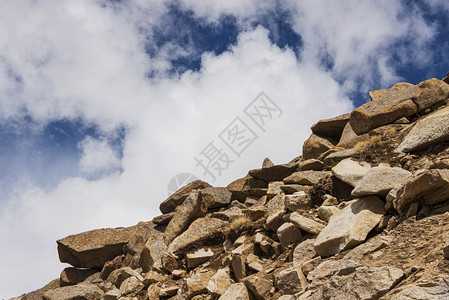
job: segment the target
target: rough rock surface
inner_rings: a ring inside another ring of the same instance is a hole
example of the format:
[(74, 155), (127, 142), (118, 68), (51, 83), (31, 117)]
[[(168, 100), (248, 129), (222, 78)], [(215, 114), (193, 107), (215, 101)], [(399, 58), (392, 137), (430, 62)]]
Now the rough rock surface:
[(303, 146), (303, 151), (302, 151), (304, 160), (305, 159), (315, 159), (325, 152), (334, 147), (335, 143), (332, 139), (321, 137), (314, 134), (312, 134), (305, 142)]
[(371, 168), (370, 166), (363, 165), (353, 160), (348, 158), (340, 162), (332, 168), (332, 174), (339, 179), (344, 182), (354, 187), (358, 185)]
[(164, 214), (172, 212), (184, 201), (191, 192), (193, 190), (198, 189), (202, 189), (210, 186), (208, 183), (200, 180), (196, 180), (184, 186), (174, 193), (164, 201), (160, 204), (160, 211)]

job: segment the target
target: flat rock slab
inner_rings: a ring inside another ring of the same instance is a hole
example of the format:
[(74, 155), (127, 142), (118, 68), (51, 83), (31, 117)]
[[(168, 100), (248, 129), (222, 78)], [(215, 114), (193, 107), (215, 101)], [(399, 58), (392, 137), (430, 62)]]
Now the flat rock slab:
[(344, 250), (349, 249), (365, 241), (368, 234), (379, 222), (381, 218), (385, 213), (384, 203), (377, 196), (369, 196), (355, 201), (345, 208), (339, 213), (331, 218), (328, 224), (320, 233), (317, 237), (314, 245), (317, 255), (324, 256), (329, 256), (334, 255)]
[(449, 299), (449, 276), (445, 276), (445, 277), (437, 279), (436, 281), (429, 283), (415, 284), (409, 285), (402, 287), (395, 291), (390, 295), (388, 295), (390, 300), (415, 300), (419, 299), (432, 300), (440, 300)]
[(350, 117), (350, 112), (342, 115), (332, 118), (319, 121), (311, 127), (312, 132), (317, 135), (328, 137), (332, 138), (336, 140), (339, 140), (342, 132), (345, 126), (348, 122)]
[(336, 143), (335, 141), (329, 138), (320, 137), (320, 136), (313, 134), (304, 142), (302, 152), (304, 160), (312, 159), (316, 159), (322, 154), (330, 149), (332, 149)]
[(215, 255), (211, 249), (206, 249), (202, 248), (195, 251), (196, 252), (189, 253), (186, 255), (186, 259), (188, 268), (194, 268), (200, 264), (205, 262)]
[(227, 188), (232, 194), (236, 198), (244, 202), (246, 198), (250, 196), (261, 197), (266, 195), (268, 187), (268, 183), (263, 180), (255, 178), (249, 175), (244, 177), (236, 180), (230, 183)]
[(223, 187), (209, 187), (202, 190), (201, 189), (201, 194), (202, 200), (206, 202), (208, 209), (212, 209), (217, 208), (224, 207), (229, 205), (231, 201), (232, 194), (227, 188)]
[(323, 178), (331, 174), (331, 172), (325, 171), (317, 171), (309, 170), (307, 171), (299, 171), (292, 174), (284, 179), (283, 182), (286, 184), (313, 185), (316, 184)]
[(348, 159), (344, 159), (332, 168), (332, 174), (339, 179), (344, 182), (354, 187), (358, 185), (371, 168), (371, 167), (366, 165), (362, 165), (354, 160)]
[(296, 167), (295, 166), (283, 165), (274, 165), (274, 166), (262, 168), (260, 169), (254, 169), (249, 171), (249, 175), (255, 178), (260, 179), (267, 182), (278, 181), (282, 181), (283, 179), (291, 174), (296, 171)]
[(230, 285), (228, 289), (226, 291), (219, 299), (220, 300), (248, 300), (250, 299), (248, 291), (244, 283), (235, 283), (231, 285)]
[(396, 153), (407, 152), (411, 152), (439, 142), (449, 140), (449, 119), (449, 107), (445, 107), (417, 121), (413, 128), (410, 131), (404, 138), (395, 151)]
[(131, 228), (99, 229), (90, 231), (66, 237), (57, 241), (59, 258), (61, 262), (70, 264), (75, 267), (84, 268), (102, 268), (105, 263), (110, 260), (123, 253), (124, 246), (129, 242), (134, 231), (134, 227), (129, 227)]
[(397, 185), (401, 185), (407, 181), (412, 175), (412, 173), (399, 167), (394, 167), (378, 166), (370, 169), (354, 189), (351, 194), (352, 196), (357, 197), (361, 197), (365, 196), (372, 195), (386, 196), (388, 192), (392, 189)]
[(293, 212), (290, 216), (290, 221), (296, 226), (302, 230), (312, 234), (318, 234), (323, 230), (325, 226), (322, 224), (311, 219), (304, 217), (298, 213), (297, 212)]
[(59, 288), (45, 292), (42, 298), (45, 300), (62, 300), (60, 299), (69, 300), (76, 300), (80, 299), (91, 300), (96, 300), (101, 299), (104, 293), (97, 285), (89, 283), (82, 283), (77, 285), (69, 286)]
[(196, 180), (182, 187), (160, 204), (160, 211), (165, 214), (175, 211), (178, 206), (183, 203), (183, 202), (191, 192), (192, 190), (199, 189), (203, 189), (212, 186), (206, 182), (200, 180)]

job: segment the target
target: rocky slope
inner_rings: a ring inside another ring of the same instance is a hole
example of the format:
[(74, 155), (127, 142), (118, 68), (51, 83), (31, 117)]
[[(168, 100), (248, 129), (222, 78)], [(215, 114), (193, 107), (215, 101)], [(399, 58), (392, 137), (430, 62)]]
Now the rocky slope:
[(257, 299), (449, 299), (449, 201), (449, 81), (446, 77), (443, 81), (433, 78), (416, 85), (401, 82), (388, 89), (369, 92), (371, 101), (342, 116), (320, 121), (312, 126), (312, 136), (304, 143), (302, 155), (286, 164), (275, 165), (267, 158), (260, 169), (250, 170), (247, 176), (236, 180), (226, 187), (213, 187), (202, 181), (195, 181), (177, 191), (160, 205), (162, 215), (128, 228), (100, 229), (69, 236), (57, 241), (60, 260), (73, 266), (63, 270), (59, 278), (41, 289), (15, 299), (218, 299), (222, 300)]

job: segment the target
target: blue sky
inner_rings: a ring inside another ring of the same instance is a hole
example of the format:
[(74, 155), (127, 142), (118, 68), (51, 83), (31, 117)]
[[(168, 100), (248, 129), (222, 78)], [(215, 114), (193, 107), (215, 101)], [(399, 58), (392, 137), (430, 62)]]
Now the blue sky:
[[(70, 234), (101, 227), (128, 226), (158, 215), (158, 204), (167, 197), (167, 185), (177, 173), (191, 173), (217, 186), (224, 186), (234, 179), (244, 176), (249, 169), (259, 167), (267, 155), (276, 163), (287, 162), (300, 154), (302, 143), (310, 133), (310, 126), (318, 120), (347, 112), (368, 100), (368, 90), (388, 88), (400, 80), (415, 84), (432, 77), (443, 78), (449, 70), (447, 32), (449, 5), (444, 1), (292, 1), (230, 1), (214, 3), (196, 0), (162, 1), (76, 1), (22, 0), (0, 3), (0, 229), (0, 237), (7, 249), (1, 250), (0, 297), (7, 298), (38, 288), (58, 276), (64, 265), (58, 263), (55, 240)], [(200, 157), (211, 144), (221, 151), (219, 157), (233, 161), (214, 179), (198, 167), (194, 158)], [(239, 122), (252, 131), (251, 142), (238, 156), (228, 148), (219, 135)], [(279, 108), (262, 128), (245, 113), (245, 108), (261, 101)], [(268, 99), (257, 98), (263, 91)], [(24, 278), (23, 269), (30, 274)]]

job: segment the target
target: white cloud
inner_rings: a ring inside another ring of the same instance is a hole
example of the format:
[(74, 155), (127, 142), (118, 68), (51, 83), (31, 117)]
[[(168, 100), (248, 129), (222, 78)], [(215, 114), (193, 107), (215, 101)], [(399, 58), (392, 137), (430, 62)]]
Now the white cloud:
[(107, 140), (103, 139), (101, 140), (95, 139), (90, 136), (86, 136), (85, 139), (80, 142), (79, 145), (82, 155), (80, 159), (79, 164), (81, 172), (88, 176), (97, 176), (109, 172), (118, 170), (120, 167), (120, 159), (115, 151), (111, 147)]

